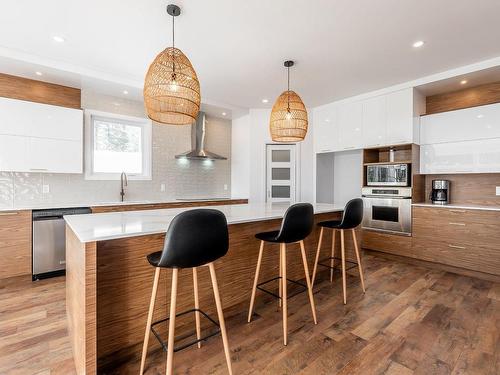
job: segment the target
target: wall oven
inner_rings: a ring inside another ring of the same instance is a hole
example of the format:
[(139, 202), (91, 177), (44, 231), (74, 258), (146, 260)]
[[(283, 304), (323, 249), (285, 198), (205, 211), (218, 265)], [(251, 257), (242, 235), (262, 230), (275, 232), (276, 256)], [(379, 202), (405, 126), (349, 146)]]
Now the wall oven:
[(411, 235), (411, 188), (366, 187), (362, 189), (362, 194), (364, 202), (364, 216), (362, 226), (365, 229), (387, 232), (404, 235)]
[(404, 187), (409, 186), (411, 181), (410, 166), (409, 164), (380, 164), (378, 165), (368, 165), (366, 170), (367, 184), (369, 186), (400, 186)]

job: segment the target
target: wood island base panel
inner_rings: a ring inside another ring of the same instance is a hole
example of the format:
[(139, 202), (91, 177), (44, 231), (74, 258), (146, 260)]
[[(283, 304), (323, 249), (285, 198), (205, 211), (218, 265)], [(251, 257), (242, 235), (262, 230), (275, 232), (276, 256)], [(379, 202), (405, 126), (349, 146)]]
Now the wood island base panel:
[[(67, 225), (67, 310), (69, 318), (70, 333), (76, 367), (79, 374), (94, 374), (108, 371), (140, 355), (144, 334), (154, 273), (154, 269), (146, 260), (147, 254), (163, 249), (165, 233), (82, 243)], [(228, 254), (215, 263), (223, 307), (226, 309), (249, 302), (260, 242), (253, 237), (256, 233), (279, 228), (282, 219), (275, 219), (228, 225), (230, 246)], [(161, 270), (153, 321), (167, 318), (171, 274), (171, 270)], [(213, 317), (217, 317), (208, 270), (201, 267), (198, 274), (200, 308)], [(178, 313), (194, 307), (191, 269), (179, 272), (179, 284), (177, 307)], [(261, 282), (278, 276), (278, 260), (279, 246), (266, 244), (261, 265)], [(305, 278), (299, 244), (291, 244), (286, 246), (289, 278), (299, 280)], [(304, 241), (310, 270), (312, 269), (319, 233), (315, 224), (314, 232)], [(193, 329), (190, 319), (178, 318), (175, 336), (180, 337)], [(340, 218), (341, 212), (315, 214), (315, 222)], [(326, 257), (332, 244), (327, 238), (323, 240), (322, 253)], [(151, 337), (149, 350), (160, 347), (157, 340)], [(261, 294), (257, 296), (256, 305), (263, 303), (265, 299)], [(352, 242), (346, 241), (348, 254), (352, 252)], [(165, 335), (167, 329), (165, 324), (159, 331), (160, 335)], [(275, 288), (270, 282), (268, 288)]]

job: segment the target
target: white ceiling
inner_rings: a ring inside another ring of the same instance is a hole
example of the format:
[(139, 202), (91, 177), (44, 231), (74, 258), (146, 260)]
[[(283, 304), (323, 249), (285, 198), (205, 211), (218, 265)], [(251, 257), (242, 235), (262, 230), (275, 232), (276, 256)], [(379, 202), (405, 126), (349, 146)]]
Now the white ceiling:
[[(499, 0), (356, 0), (187, 0), (174, 2), (182, 7), (183, 14), (176, 19), (176, 44), (192, 61), (201, 82), (203, 102), (236, 112), (242, 108), (269, 107), (286, 85), (286, 75), (282, 65), (285, 58), (297, 61), (292, 71), (291, 84), (309, 107), (425, 76), (490, 58), (500, 56)], [(140, 98), (143, 78), (149, 64), (157, 53), (171, 44), (171, 20), (164, 8), (172, 1), (146, 0), (47, 0), (41, 1), (3, 0), (0, 15), (0, 71), (38, 78), (33, 71), (42, 71), (46, 80), (80, 87), (85, 86), (120, 95), (125, 88), (131, 97)], [(416, 49), (410, 45), (417, 40), (425, 40), (424, 48)], [(52, 38), (55, 34), (66, 39), (65, 43), (55, 43)], [(270, 99), (267, 105), (261, 103), (262, 98)]]

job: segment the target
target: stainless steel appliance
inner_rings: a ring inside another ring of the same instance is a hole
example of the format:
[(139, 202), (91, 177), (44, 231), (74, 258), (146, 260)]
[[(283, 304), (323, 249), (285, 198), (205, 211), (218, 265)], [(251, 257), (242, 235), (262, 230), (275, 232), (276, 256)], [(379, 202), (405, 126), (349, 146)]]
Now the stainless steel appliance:
[(367, 186), (410, 186), (411, 179), (410, 168), (409, 164), (379, 164), (375, 165), (368, 165), (366, 173), (367, 173)]
[(84, 214), (91, 213), (90, 208), (70, 208), (66, 209), (33, 210), (32, 215), (33, 220), (32, 249), (32, 279), (35, 280), (64, 274), (65, 270), (65, 222), (63, 218), (64, 215)]
[(432, 180), (432, 190), (430, 195), (430, 199), (433, 204), (444, 205), (448, 204), (450, 200), (450, 181), (446, 180)]
[(405, 235), (411, 235), (411, 188), (407, 187), (402, 188), (372, 187), (366, 187), (362, 189), (362, 194), (364, 202), (364, 214), (362, 226), (365, 229), (387, 232)]

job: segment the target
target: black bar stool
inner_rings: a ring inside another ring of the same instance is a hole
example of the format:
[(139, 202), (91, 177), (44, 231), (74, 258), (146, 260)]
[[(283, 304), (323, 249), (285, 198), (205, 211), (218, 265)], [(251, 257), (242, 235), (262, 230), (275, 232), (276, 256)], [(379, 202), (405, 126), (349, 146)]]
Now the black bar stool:
[[(283, 315), (283, 325), (284, 345), (287, 345), (287, 281), (295, 283), (304, 287), (308, 292), (314, 323), (317, 324), (315, 306), (312, 291), (312, 285), (309, 277), (309, 273), (303, 240), (311, 233), (314, 221), (314, 214), (312, 205), (307, 203), (301, 203), (292, 205), (288, 208), (284, 216), (280, 230), (259, 233), (254, 236), (261, 240), (254, 282), (252, 292), (248, 317), (250, 323), (253, 312), (256, 290), (257, 288), (279, 299)], [(258, 279), (261, 265), (264, 246), (264, 242), (276, 243), (280, 243), (280, 265), (279, 276), (265, 282), (258, 284)], [(301, 252), (307, 286), (293, 280), (287, 279), (286, 260), (286, 243), (300, 243)], [(264, 289), (261, 286), (275, 280), (279, 280), (279, 296)]]
[[(355, 198), (348, 202), (344, 210), (341, 221), (326, 221), (318, 223), (321, 228), (319, 241), (316, 254), (312, 278), (312, 285), (314, 285), (318, 264), (325, 267), (330, 268), (330, 281), (333, 282), (333, 271), (336, 267), (334, 263), (335, 260), (341, 260), (342, 264), (342, 272), (343, 290), (344, 304), (346, 304), (346, 268), (344, 234), (344, 230), (351, 230), (352, 233), (357, 263), (348, 261), (352, 265), (349, 269), (353, 268), (357, 266), (358, 268), (363, 292), (365, 292), (364, 278), (356, 235), (355, 228), (361, 224), (363, 217), (363, 202), (361, 198)], [(332, 235), (332, 241), (331, 256), (320, 261), (319, 258), (324, 228), (329, 228), (333, 230)], [(337, 230), (340, 231), (341, 241), (341, 258), (335, 257), (334, 251), (335, 249), (335, 239)], [(321, 263), (330, 259), (330, 265)]]
[[(173, 371), (173, 353), (197, 343), (199, 348), (201, 342), (217, 333), (221, 332), (229, 375), (232, 374), (230, 354), (219, 291), (213, 262), (226, 254), (229, 246), (228, 231), (226, 218), (221, 211), (210, 209), (193, 209), (177, 215), (172, 221), (167, 231), (163, 250), (147, 255), (147, 261), (156, 268), (146, 328), (141, 361), (140, 374), (143, 375), (148, 346), (150, 331), (157, 337), (167, 354), (166, 374), (171, 375)], [(205, 313), (199, 309), (197, 267), (205, 265), (209, 267), (217, 310), (219, 323), (216, 322)], [(172, 268), (172, 275), (170, 309), (169, 318), (152, 323), (153, 314), (160, 272), (161, 268)], [(192, 267), (193, 273), (193, 282), (195, 309), (176, 314), (176, 304), (178, 277), (178, 270)], [(195, 313), (197, 340), (174, 349), (175, 325), (175, 318), (191, 312)], [(200, 313), (221, 330), (206, 337), (200, 338)], [(154, 329), (155, 325), (169, 320), (168, 337), (168, 344), (164, 343)]]

